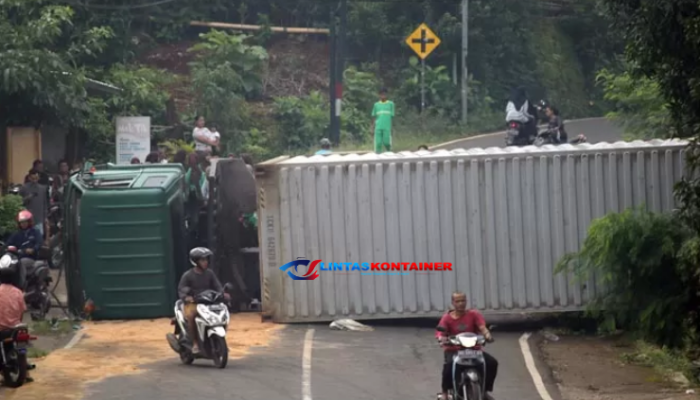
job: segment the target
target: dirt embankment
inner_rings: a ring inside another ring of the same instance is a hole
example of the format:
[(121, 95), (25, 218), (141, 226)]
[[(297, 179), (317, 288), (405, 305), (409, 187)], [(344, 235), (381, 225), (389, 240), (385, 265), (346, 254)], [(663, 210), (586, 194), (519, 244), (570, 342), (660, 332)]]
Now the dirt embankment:
[(541, 346), (545, 360), (552, 370), (553, 375), (559, 386), (563, 400), (695, 400), (700, 399), (696, 394), (686, 394), (686, 389), (667, 381), (652, 368), (644, 367), (624, 362), (624, 355), (632, 350), (624, 340), (582, 336), (561, 336), (557, 342), (544, 341)]
[[(114, 376), (143, 373), (142, 365), (148, 364), (168, 359), (179, 362), (177, 355), (172, 352), (165, 339), (165, 335), (171, 330), (170, 319), (153, 320), (85, 323), (85, 337), (74, 348), (57, 350), (36, 362), (37, 368), (32, 374), (36, 381), (16, 390), (0, 389), (0, 397), (7, 400), (81, 400), (86, 385)], [(252, 347), (268, 346), (276, 336), (276, 332), (283, 326), (260, 322), (260, 316), (256, 314), (237, 314), (232, 316), (227, 338), (230, 359), (240, 358), (246, 355)]]

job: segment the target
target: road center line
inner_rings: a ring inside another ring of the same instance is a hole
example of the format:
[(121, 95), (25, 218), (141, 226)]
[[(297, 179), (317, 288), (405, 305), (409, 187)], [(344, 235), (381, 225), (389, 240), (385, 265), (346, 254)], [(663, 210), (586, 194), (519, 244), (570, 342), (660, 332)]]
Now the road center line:
[(312, 353), (314, 329), (308, 329), (305, 335), (303, 347), (302, 366), (302, 400), (312, 400), (311, 389), (311, 367)]
[(526, 367), (532, 379), (536, 389), (539, 395), (542, 400), (553, 400), (547, 389), (537, 368), (532, 354), (530, 348), (528, 341), (531, 335), (530, 333), (524, 333), (519, 340), (519, 344), (522, 352)]

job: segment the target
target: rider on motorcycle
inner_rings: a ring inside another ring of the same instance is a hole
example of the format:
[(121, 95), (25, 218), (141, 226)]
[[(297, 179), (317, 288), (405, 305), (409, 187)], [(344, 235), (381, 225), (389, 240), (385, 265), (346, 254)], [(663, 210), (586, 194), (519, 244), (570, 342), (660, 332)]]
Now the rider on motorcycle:
[(24, 290), (27, 276), (33, 269), (35, 262), (43, 241), (42, 235), (34, 226), (33, 214), (27, 210), (23, 210), (18, 213), (16, 219), (19, 229), (7, 240), (6, 247), (13, 246), (17, 248), (20, 268), (16, 278), (16, 284), (19, 289)]
[(521, 135), (525, 135), (528, 137), (537, 135), (537, 110), (534, 105), (529, 102), (527, 93), (524, 87), (519, 87), (512, 90), (506, 109), (506, 123), (519, 122), (522, 124)]
[[(467, 310), (467, 301), (466, 294), (459, 292), (452, 293), (452, 301), (453, 309), (445, 314), (441, 319), (438, 326), (446, 329), (446, 332), (437, 331), (436, 336), (443, 346), (444, 352), (444, 362), (442, 374), (442, 392), (437, 399), (448, 400), (448, 390), (453, 389), (452, 374), (452, 363), (453, 357), (459, 348), (449, 345), (448, 341), (448, 337), (463, 333), (469, 332), (483, 335), (487, 341), (492, 341), (492, 336), (486, 325), (483, 315), (478, 311), (474, 309)], [(486, 372), (485, 381), (485, 399), (493, 399), (489, 393), (493, 391), (494, 384), (498, 369), (498, 362), (494, 357), (483, 351)]]
[(566, 143), (568, 140), (568, 136), (566, 131), (564, 125), (563, 119), (560, 117), (559, 110), (555, 107), (551, 105), (547, 105), (545, 109), (545, 113), (549, 119), (548, 124), (548, 130), (552, 136), (555, 143)]
[[(213, 254), (208, 248), (202, 247), (196, 247), (190, 251), (189, 256), (190, 262), (194, 267), (184, 273), (179, 283), (178, 292), (180, 299), (185, 302), (184, 309), (184, 315), (187, 321), (188, 337), (192, 344), (192, 353), (195, 354), (199, 352), (199, 347), (196, 338), (196, 327), (195, 318), (197, 314), (197, 309), (193, 299), (201, 293), (208, 290), (223, 291), (223, 287), (214, 272), (208, 269), (210, 258)], [(229, 300), (230, 296), (224, 292), (224, 299)]]
[[(9, 266), (4, 268), (0, 268), (0, 331), (13, 328), (22, 322), (23, 314), (27, 308), (24, 300), (24, 296), (21, 290), (15, 287), (14, 283), (16, 279), (17, 268), (13, 266)], [(33, 382), (33, 378), (29, 377), (29, 371), (27, 373), (25, 382)]]

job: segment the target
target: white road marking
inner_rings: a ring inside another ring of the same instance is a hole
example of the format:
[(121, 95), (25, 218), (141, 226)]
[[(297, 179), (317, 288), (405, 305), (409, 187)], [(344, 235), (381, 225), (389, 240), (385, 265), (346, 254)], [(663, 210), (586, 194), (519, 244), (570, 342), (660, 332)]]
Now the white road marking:
[(528, 341), (531, 335), (530, 333), (525, 333), (519, 338), (519, 343), (524, 359), (527, 370), (531, 376), (536, 389), (539, 395), (542, 400), (553, 400), (546, 388), (539, 372), (537, 369), (532, 353), (531, 353)]
[(85, 332), (84, 328), (75, 333), (71, 340), (64, 346), (64, 349), (70, 349), (74, 347), (82, 338), (85, 334)]
[(311, 389), (311, 367), (312, 353), (314, 329), (308, 329), (305, 335), (303, 348), (302, 365), (302, 400), (312, 400)]

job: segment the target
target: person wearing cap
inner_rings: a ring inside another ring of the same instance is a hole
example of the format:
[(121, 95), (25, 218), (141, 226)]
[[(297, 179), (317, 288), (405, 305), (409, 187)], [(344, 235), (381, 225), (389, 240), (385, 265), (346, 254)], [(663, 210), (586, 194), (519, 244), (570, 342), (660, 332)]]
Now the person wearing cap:
[(323, 138), (320, 142), (321, 149), (316, 152), (315, 155), (325, 155), (330, 154), (332, 153), (331, 148), (331, 143), (328, 138)]

